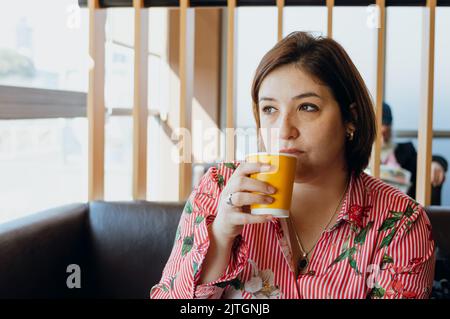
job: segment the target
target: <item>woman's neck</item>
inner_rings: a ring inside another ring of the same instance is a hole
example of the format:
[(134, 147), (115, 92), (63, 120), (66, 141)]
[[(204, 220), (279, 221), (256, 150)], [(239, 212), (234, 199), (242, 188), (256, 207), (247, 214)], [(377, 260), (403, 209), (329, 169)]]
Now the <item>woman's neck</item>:
[(336, 208), (336, 207), (343, 196), (350, 178), (348, 171), (341, 169), (331, 169), (333, 170), (324, 171), (320, 176), (303, 183), (294, 183), (292, 199), (291, 212), (296, 220), (315, 218), (322, 219), (317, 213), (330, 212), (329, 216), (330, 218), (332, 213), (329, 208)]

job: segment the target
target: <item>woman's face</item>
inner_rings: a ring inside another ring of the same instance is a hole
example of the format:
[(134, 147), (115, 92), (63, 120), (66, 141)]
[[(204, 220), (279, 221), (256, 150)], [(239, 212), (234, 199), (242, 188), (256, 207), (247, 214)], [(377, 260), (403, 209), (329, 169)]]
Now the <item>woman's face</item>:
[[(261, 84), (259, 92), (259, 109), (262, 140), (268, 152), (278, 152), (283, 149), (290, 148), (298, 149), (303, 152), (297, 155), (297, 165), (296, 182), (302, 182), (310, 180), (333, 169), (345, 169), (345, 149), (346, 127), (343, 123), (339, 106), (328, 87), (321, 84), (308, 74), (293, 65), (286, 65), (278, 68), (269, 73)], [(350, 123), (346, 129), (355, 129)], [(267, 130), (272, 133), (266, 135)]]

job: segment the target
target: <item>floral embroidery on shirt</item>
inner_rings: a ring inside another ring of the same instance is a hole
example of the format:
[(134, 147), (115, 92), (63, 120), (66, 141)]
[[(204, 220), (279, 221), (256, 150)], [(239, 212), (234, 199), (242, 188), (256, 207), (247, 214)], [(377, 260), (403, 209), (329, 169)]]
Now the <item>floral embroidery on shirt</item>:
[(354, 226), (361, 228), (363, 227), (363, 218), (367, 217), (367, 212), (373, 207), (371, 206), (361, 206), (357, 204), (352, 204), (354, 205), (351, 205), (348, 211), (348, 215), (350, 223)]
[[(329, 268), (338, 263), (342, 261), (347, 260), (350, 267), (354, 270), (357, 275), (360, 275), (361, 273), (358, 268), (358, 266), (354, 255), (358, 253), (360, 247), (364, 245), (368, 231), (371, 229), (374, 223), (371, 220), (366, 226), (358, 231), (358, 229), (352, 226), (352, 231), (356, 233), (353, 242), (353, 246), (349, 248), (350, 234), (347, 238), (342, 248), (341, 254), (330, 264)], [(358, 210), (354, 209), (353, 212), (357, 211), (361, 213), (360, 215), (358, 212), (358, 216), (361, 216), (365, 210), (363, 209)], [(362, 219), (357, 222), (362, 225)]]
[(391, 281), (386, 290), (386, 296), (393, 298), (391, 297), (399, 298), (397, 297), (410, 298), (414, 298), (418, 295), (417, 294), (416, 292), (405, 290), (403, 282), (397, 277), (404, 272), (399, 268), (401, 267), (394, 267), (390, 268), (394, 271), (393, 272), (391, 276)]
[(193, 246), (194, 240), (194, 234), (190, 235), (192, 236), (187, 236), (183, 239), (182, 252), (182, 256), (184, 256), (191, 251), (191, 250)]
[(383, 257), (382, 262), (380, 267), (382, 271), (383, 270), (385, 270), (390, 265), (388, 264), (393, 264), (394, 262), (393, 258), (390, 255), (386, 254)]
[(233, 170), (233, 171), (237, 168), (236, 165), (231, 162), (227, 162), (223, 164), (225, 165), (224, 166)]
[(253, 260), (249, 259), (248, 261), (252, 267), (252, 277), (246, 282), (244, 287), (245, 291), (253, 295), (254, 298), (259, 299), (278, 299), (281, 294), (278, 286), (274, 286), (274, 274), (271, 269), (267, 269), (260, 271), (257, 265)]
[[(396, 266), (394, 260), (390, 255), (385, 253), (382, 259), (380, 267), (381, 271), (386, 271), (390, 272), (390, 281), (386, 288), (380, 287), (379, 286), (372, 289), (370, 295), (375, 298), (380, 298), (384, 297), (393, 298), (417, 298), (417, 292), (406, 290), (403, 283), (398, 276), (402, 275), (415, 275), (420, 274), (424, 265), (424, 257), (419, 257), (411, 258), (406, 266)], [(417, 221), (417, 219), (410, 220), (415, 211), (412, 207), (410, 203), (418, 205), (416, 201), (411, 201), (403, 212), (393, 210), (389, 211), (389, 217), (385, 219), (380, 227), (379, 226), (378, 232), (390, 231), (383, 239), (378, 249), (387, 248), (391, 243), (400, 226), (399, 222), (403, 221), (406, 217), (407, 220), (404, 224), (406, 228), (405, 233), (408, 234), (412, 227)], [(432, 240), (430, 233), (429, 240)]]
[[(414, 211), (410, 205), (408, 205), (404, 212), (400, 212), (392, 210), (389, 213), (391, 217), (386, 218), (383, 222), (381, 226), (379, 227), (378, 232), (381, 232), (391, 230), (383, 239), (378, 249), (380, 250), (384, 247), (388, 247), (392, 241), (399, 228), (398, 222), (405, 218), (409, 218), (413, 215)], [(407, 229), (411, 228), (415, 221), (407, 220), (406, 225)]]

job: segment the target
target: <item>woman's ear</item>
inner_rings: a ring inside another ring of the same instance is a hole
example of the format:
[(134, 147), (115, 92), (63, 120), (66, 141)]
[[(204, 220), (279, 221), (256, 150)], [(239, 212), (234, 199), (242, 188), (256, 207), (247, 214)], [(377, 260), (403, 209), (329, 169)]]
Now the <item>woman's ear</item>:
[(355, 124), (358, 118), (356, 110), (356, 103), (353, 103), (349, 106), (352, 117), (350, 121), (346, 123), (346, 132), (347, 134), (354, 133), (356, 129), (356, 128)]
[(346, 133), (347, 135), (354, 134), (356, 130), (356, 128), (354, 124), (352, 123), (348, 123), (346, 126)]
[(346, 125), (346, 137), (349, 141), (353, 141), (356, 129), (353, 123), (351, 122)]

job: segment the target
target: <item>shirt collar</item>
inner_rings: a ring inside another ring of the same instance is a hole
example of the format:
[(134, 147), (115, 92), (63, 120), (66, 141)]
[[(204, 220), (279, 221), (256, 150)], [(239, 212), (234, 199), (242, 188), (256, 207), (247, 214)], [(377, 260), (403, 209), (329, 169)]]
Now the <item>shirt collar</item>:
[[(368, 209), (371, 206), (366, 205), (366, 195), (370, 193), (370, 189), (365, 185), (364, 181), (364, 177), (365, 173), (363, 172), (358, 176), (352, 171), (350, 178), (350, 183), (346, 194), (335, 224), (329, 231), (333, 230), (339, 226), (341, 222), (356, 223), (357, 226), (361, 226), (366, 223), (364, 221), (365, 217), (367, 217)], [(358, 225), (358, 221), (361, 221), (363, 223)], [(359, 220), (359, 215), (361, 219)]]

